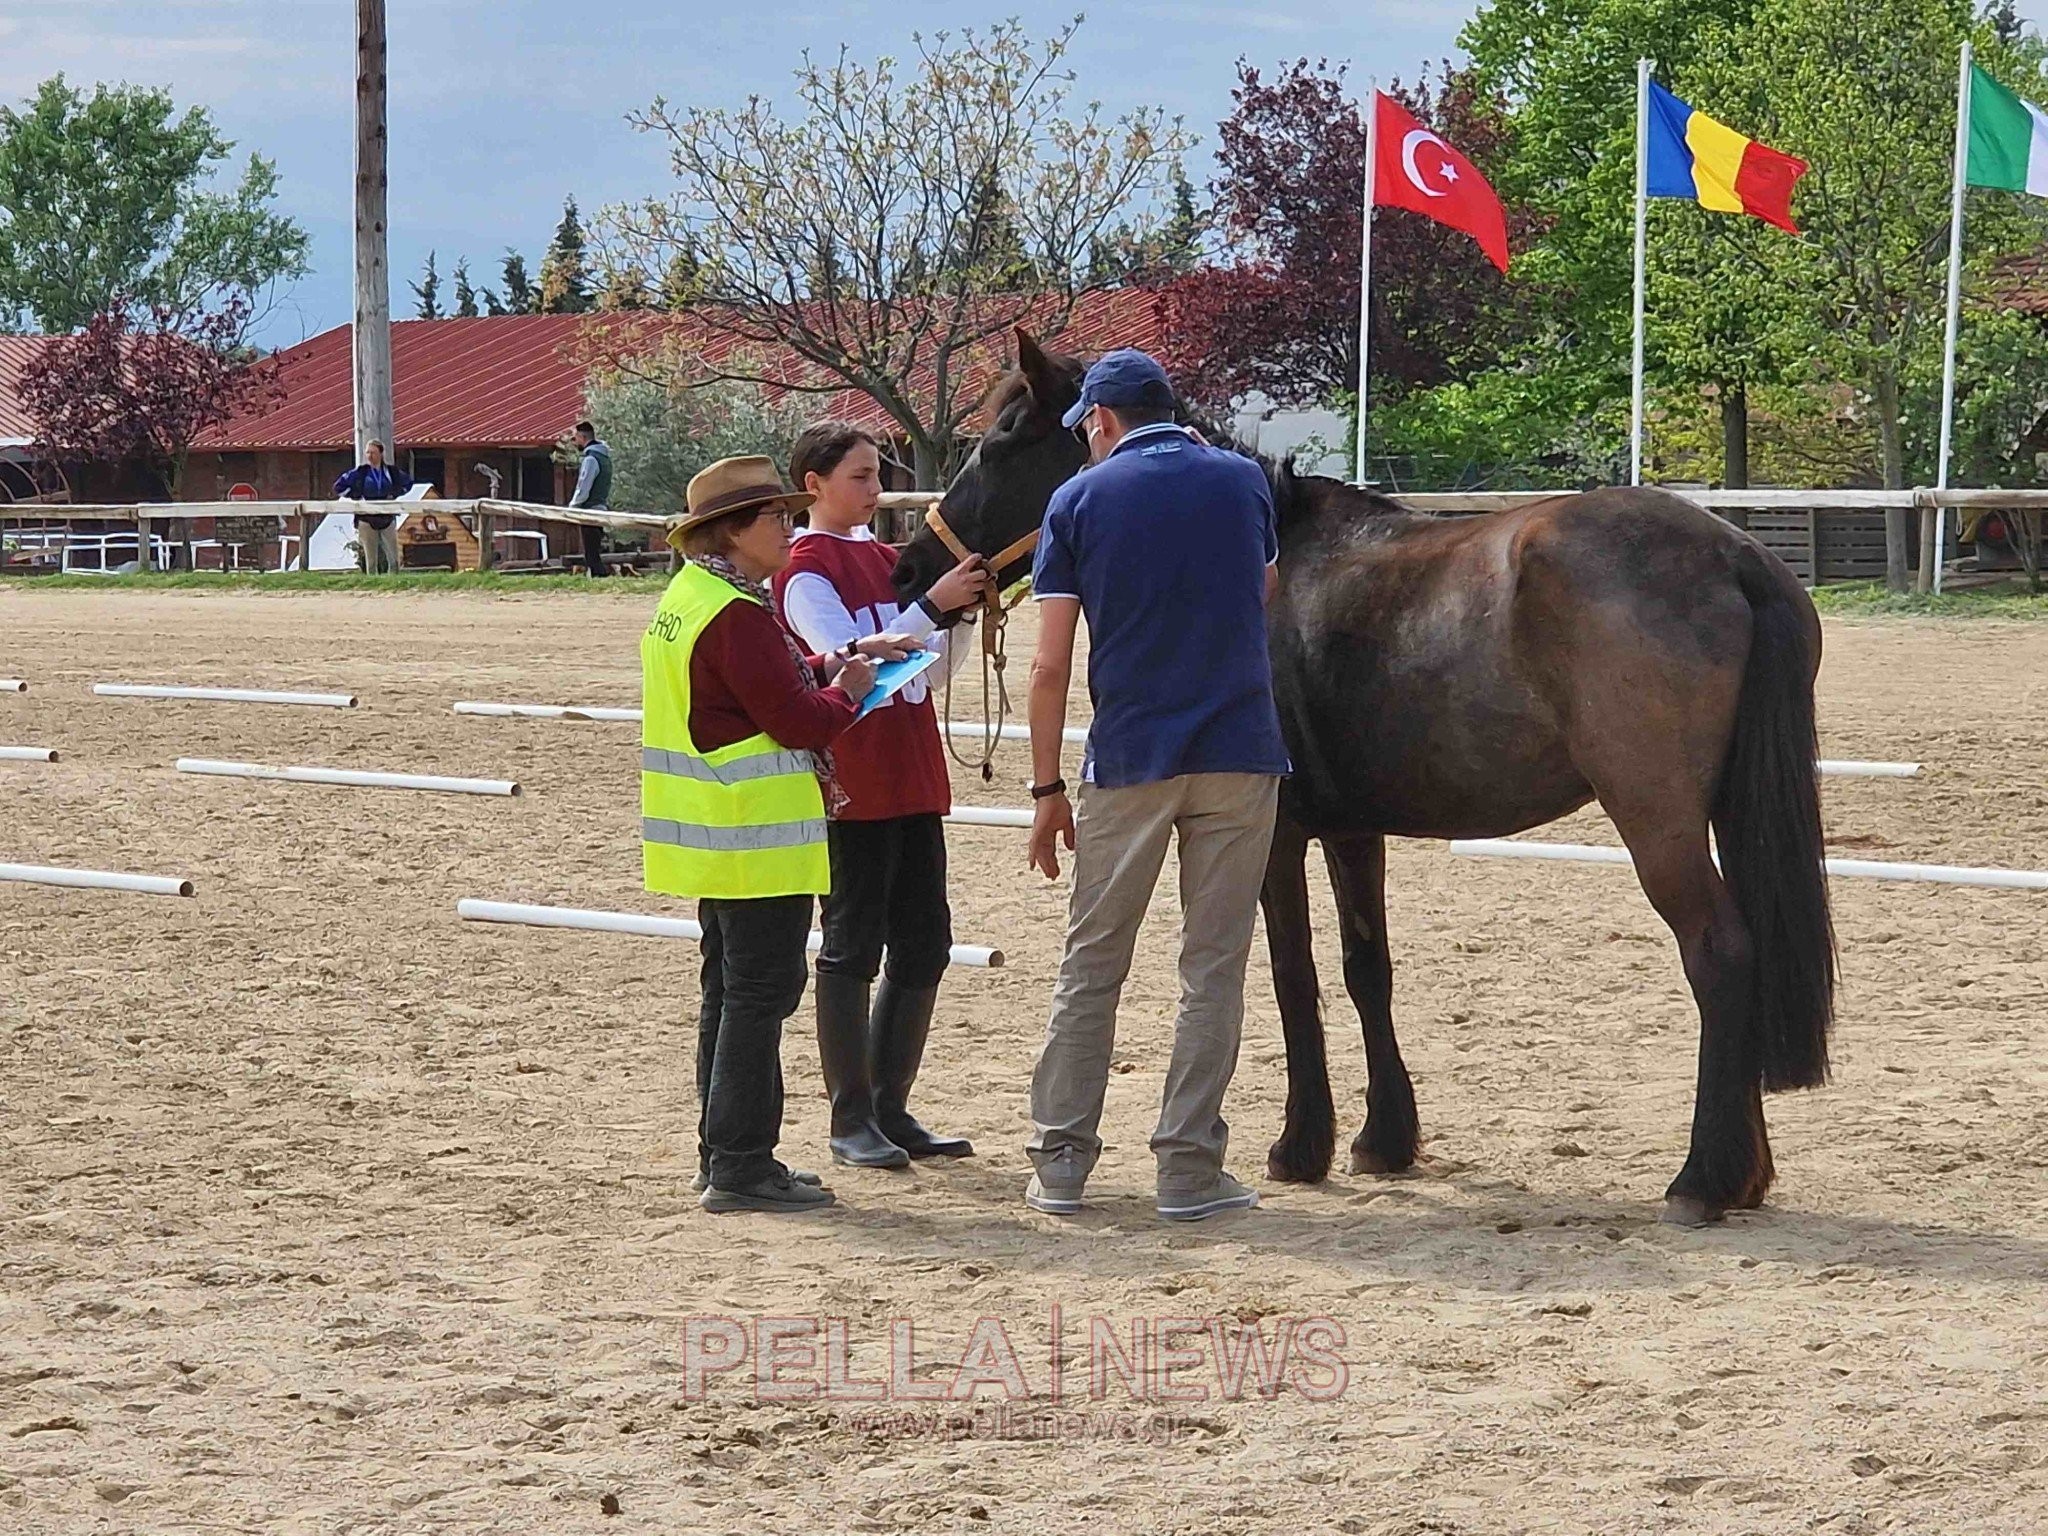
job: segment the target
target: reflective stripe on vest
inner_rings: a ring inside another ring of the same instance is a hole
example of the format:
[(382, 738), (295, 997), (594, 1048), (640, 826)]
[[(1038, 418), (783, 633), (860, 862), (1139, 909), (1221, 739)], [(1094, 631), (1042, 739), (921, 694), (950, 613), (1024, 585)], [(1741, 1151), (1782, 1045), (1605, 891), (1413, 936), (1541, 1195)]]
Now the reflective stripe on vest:
[(643, 638), (642, 846), (646, 888), (683, 897), (742, 899), (828, 893), (831, 885), (825, 809), (813, 753), (788, 748), (763, 732), (708, 751), (699, 749), (689, 733), (691, 656), (704, 629), (731, 603), (754, 601), (702, 567), (686, 564), (670, 584)]
[(826, 842), (828, 821), (824, 818), (762, 826), (713, 827), (644, 816), (642, 826), (642, 842), (717, 852), (741, 852), (795, 847)]
[(817, 773), (816, 759), (810, 752), (779, 749), (718, 763), (685, 752), (643, 746), (642, 771), (677, 776), (697, 781), (730, 785), (787, 774)]

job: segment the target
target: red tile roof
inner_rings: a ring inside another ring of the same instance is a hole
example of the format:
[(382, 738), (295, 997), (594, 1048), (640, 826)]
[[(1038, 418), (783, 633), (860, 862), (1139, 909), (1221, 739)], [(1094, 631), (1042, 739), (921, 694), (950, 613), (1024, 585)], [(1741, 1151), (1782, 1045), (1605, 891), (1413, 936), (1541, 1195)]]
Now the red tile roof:
[[(704, 336), (703, 321), (686, 314), (637, 313), (601, 316), (546, 315), (398, 321), (392, 325), (395, 434), (403, 445), (444, 447), (539, 447), (557, 443), (583, 411), (588, 357), (618, 343), (609, 326), (624, 325), (648, 351), (664, 343), (690, 346), (693, 332), (711, 361), (730, 355), (731, 342)], [(218, 450), (333, 450), (353, 443), (352, 365), (349, 328), (342, 325), (281, 354), (283, 401), (266, 412), (238, 417), (205, 437), (198, 446)], [(1120, 289), (1085, 295), (1054, 346), (1086, 354), (1124, 345), (1159, 348), (1159, 296), (1148, 290)], [(851, 389), (807, 396), (819, 414), (887, 430), (889, 418), (869, 396)], [(976, 348), (963, 384), (977, 394), (997, 377), (1010, 343), (1005, 332)], [(799, 384), (817, 376), (791, 353), (771, 353), (761, 372)]]
[(0, 335), (0, 444), (26, 443), (35, 437), (36, 429), (19, 397), (20, 374), (48, 345), (52, 338), (39, 335)]
[[(395, 434), (403, 444), (441, 446), (547, 446), (559, 441), (581, 412), (584, 368), (573, 355), (584, 316), (541, 315), (395, 322), (392, 327)], [(239, 416), (203, 437), (198, 446), (209, 449), (341, 449), (353, 446), (353, 377), (350, 327), (341, 325), (279, 354), (283, 400), (266, 411)]]
[(2022, 312), (2048, 318), (2048, 249), (2030, 255), (2011, 258), (2000, 265), (1998, 272), (2008, 303)]

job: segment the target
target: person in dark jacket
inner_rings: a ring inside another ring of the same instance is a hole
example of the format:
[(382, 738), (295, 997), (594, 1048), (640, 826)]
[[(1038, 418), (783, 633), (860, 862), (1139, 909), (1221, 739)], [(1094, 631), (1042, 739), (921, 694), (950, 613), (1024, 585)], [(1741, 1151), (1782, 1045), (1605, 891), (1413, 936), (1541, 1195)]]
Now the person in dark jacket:
[[(401, 469), (385, 463), (383, 442), (372, 438), (365, 447), (365, 461), (340, 476), (333, 486), (333, 498), (368, 502), (397, 500), (413, 487), (413, 478)], [(389, 513), (357, 514), (354, 522), (363, 558), (363, 570), (368, 574), (395, 573), (399, 567), (395, 517)]]
[[(590, 510), (608, 510), (613, 475), (611, 451), (608, 444), (597, 438), (592, 422), (585, 420), (575, 424), (574, 435), (580, 450), (578, 477), (569, 502), (569, 507)], [(585, 524), (581, 529), (586, 569), (591, 577), (600, 578), (608, 574), (603, 555), (604, 528)]]

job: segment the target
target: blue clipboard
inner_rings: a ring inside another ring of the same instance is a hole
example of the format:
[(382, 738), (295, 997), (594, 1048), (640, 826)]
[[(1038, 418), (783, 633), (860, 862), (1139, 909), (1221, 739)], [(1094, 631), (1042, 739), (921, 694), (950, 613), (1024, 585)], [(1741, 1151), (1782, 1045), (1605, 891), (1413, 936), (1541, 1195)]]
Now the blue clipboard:
[(866, 716), (939, 661), (940, 653), (934, 650), (918, 650), (898, 661), (881, 663), (876, 669), (874, 686), (861, 702), (855, 720)]

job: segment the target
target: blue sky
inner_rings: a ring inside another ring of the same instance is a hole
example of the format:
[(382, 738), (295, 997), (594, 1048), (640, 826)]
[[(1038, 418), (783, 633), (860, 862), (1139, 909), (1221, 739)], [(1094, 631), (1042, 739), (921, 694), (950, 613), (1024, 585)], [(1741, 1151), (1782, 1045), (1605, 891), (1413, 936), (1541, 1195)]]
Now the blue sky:
[[(863, 56), (908, 52), (912, 32), (986, 24), (1018, 13), (1042, 36), (1076, 7), (899, 0), (876, 4), (796, 0), (787, 5), (658, 0), (389, 0), (393, 308), (410, 312), (405, 282), (435, 248), (444, 276), (464, 252), (477, 279), (494, 278), (504, 246), (517, 244), (534, 267), (569, 192), (586, 209), (665, 190), (669, 178), (657, 142), (628, 128), (623, 116), (661, 93), (677, 104), (738, 104), (751, 93), (786, 101), (791, 69), (802, 49), (831, 54), (844, 42)], [(47, 74), (168, 85), (180, 103), (204, 103), (230, 138), (279, 162), (284, 206), (312, 232), (314, 272), (280, 300), (266, 339), (282, 345), (348, 319), (354, 18), (353, 0), (8, 0), (0, 17), (0, 98), (19, 99)], [(1423, 63), (1449, 55), (1474, 0), (1270, 0), (1265, 4), (1126, 0), (1096, 9), (1082, 28), (1073, 58), (1080, 94), (1116, 109), (1149, 103), (1183, 115), (1201, 137), (1190, 170), (1205, 182), (1238, 56), (1269, 65), (1306, 54), (1350, 61), (1355, 75), (1413, 75)], [(2048, 18), (2048, 0), (2026, 0), (2021, 9), (2039, 26)]]

